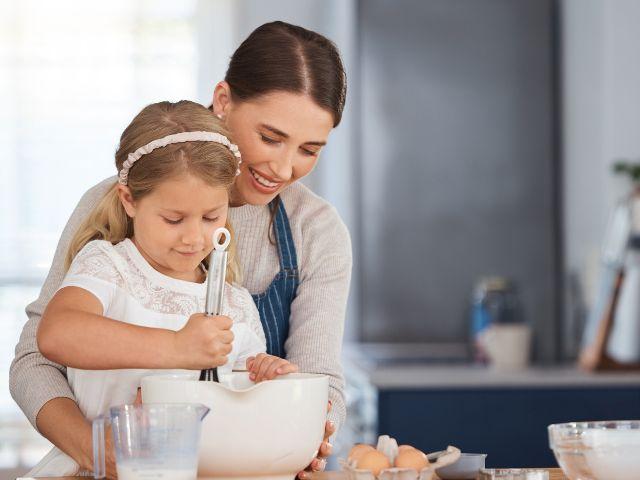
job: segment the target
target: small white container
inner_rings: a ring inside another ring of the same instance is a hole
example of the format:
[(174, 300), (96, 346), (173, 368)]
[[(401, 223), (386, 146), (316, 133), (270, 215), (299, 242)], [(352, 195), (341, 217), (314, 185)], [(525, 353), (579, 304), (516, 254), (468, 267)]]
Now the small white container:
[(436, 470), (437, 475), (443, 480), (475, 480), (480, 470), (485, 468), (485, 460), (487, 456), (486, 454), (469, 453), (461, 453), (460, 458), (454, 463)]

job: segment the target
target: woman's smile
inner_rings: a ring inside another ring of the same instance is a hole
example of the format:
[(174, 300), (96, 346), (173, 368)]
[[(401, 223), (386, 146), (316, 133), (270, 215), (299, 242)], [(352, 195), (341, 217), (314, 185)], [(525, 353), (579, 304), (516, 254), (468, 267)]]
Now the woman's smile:
[(249, 166), (248, 169), (251, 174), (251, 178), (253, 182), (253, 185), (257, 190), (267, 194), (271, 194), (273, 193), (284, 184), (287, 182), (285, 181), (275, 181), (275, 179), (257, 171)]
[[(290, 184), (310, 173), (313, 168), (333, 126), (333, 117), (331, 113), (319, 106), (308, 95), (285, 92), (274, 92), (249, 101), (235, 103), (228, 101), (213, 101), (219, 104), (218, 113), (223, 116), (242, 155), (241, 175), (235, 181), (232, 206), (237, 206), (247, 203), (255, 205), (266, 205)], [(226, 92), (228, 85), (218, 84), (218, 95), (226, 99), (231, 97)]]

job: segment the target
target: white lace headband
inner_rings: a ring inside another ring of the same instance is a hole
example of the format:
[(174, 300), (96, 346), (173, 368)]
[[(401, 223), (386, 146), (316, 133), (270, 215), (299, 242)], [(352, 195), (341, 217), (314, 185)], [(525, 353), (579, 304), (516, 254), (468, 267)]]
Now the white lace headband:
[(225, 146), (239, 159), (238, 164), (238, 168), (236, 172), (236, 176), (240, 174), (241, 155), (237, 146), (229, 141), (227, 137), (218, 133), (202, 131), (193, 131), (189, 132), (183, 132), (169, 135), (151, 142), (139, 148), (128, 155), (127, 160), (124, 161), (121, 169), (118, 175), (119, 177), (118, 182), (123, 185), (127, 185), (129, 171), (135, 162), (140, 159), (143, 155), (148, 154), (158, 148), (164, 147), (170, 144), (197, 141), (202, 141), (215, 142)]

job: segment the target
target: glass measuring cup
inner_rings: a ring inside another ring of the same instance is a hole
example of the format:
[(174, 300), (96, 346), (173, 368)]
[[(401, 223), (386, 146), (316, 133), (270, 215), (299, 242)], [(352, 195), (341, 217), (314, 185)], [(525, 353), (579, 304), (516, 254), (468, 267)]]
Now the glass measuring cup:
[(202, 404), (179, 403), (177, 404), (151, 404), (127, 405), (112, 407), (109, 411), (109, 416), (100, 416), (93, 421), (94, 478), (105, 478), (105, 426), (111, 423), (116, 459), (116, 467), (119, 480), (158, 479), (187, 480), (196, 480), (201, 426), (202, 421), (210, 409)]

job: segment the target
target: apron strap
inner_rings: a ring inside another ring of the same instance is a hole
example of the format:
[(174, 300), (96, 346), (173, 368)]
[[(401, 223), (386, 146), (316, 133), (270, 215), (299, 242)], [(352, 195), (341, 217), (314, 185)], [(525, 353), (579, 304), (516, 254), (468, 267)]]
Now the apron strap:
[(288, 273), (297, 273), (298, 268), (296, 251), (290, 226), (284, 203), (280, 197), (276, 197), (269, 205), (271, 210), (276, 209), (276, 213), (273, 221), (276, 240), (279, 253), (279, 260), (281, 269)]

